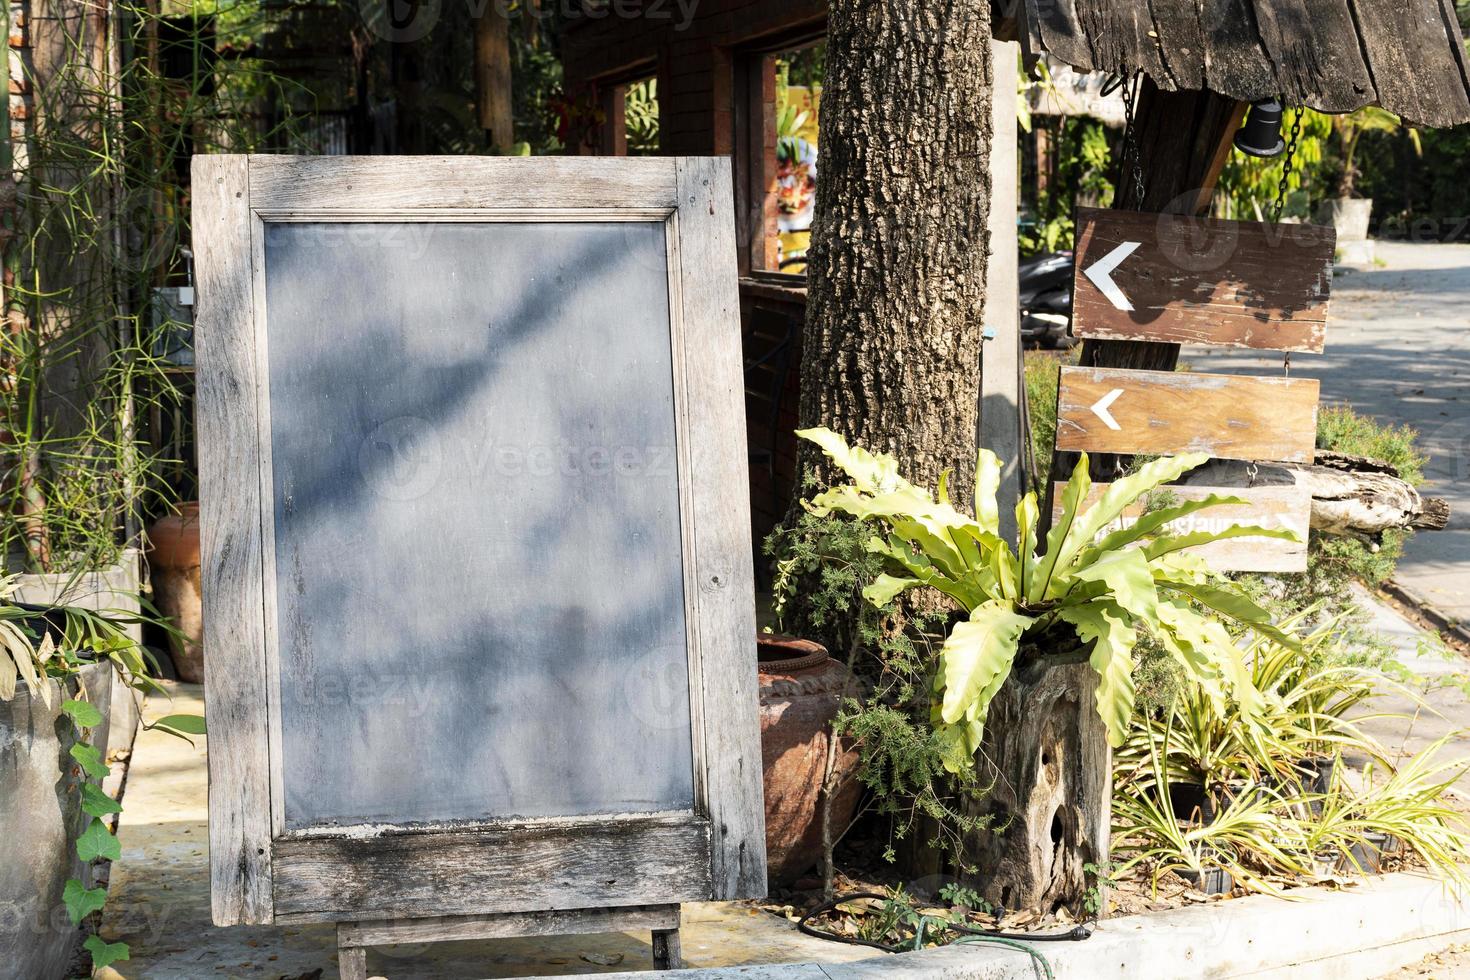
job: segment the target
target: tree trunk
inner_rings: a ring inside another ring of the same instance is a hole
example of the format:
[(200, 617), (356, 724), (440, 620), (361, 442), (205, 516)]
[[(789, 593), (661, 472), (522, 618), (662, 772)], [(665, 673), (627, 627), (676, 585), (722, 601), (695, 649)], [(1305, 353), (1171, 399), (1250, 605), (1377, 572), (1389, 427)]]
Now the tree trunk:
[[(989, 6), (979, 0), (894, 0), (879, 4), (834, 4), (830, 11), (816, 198), (801, 371), (800, 420), (804, 426), (826, 426), (870, 450), (894, 454), (910, 481), (933, 487), (944, 469), (953, 469), (951, 496), (967, 502), (973, 481), (988, 218), (991, 66)], [(804, 444), (797, 469), (829, 476), (819, 453)]]
[(1057, 663), (1034, 659), (1016, 669), (989, 705), (984, 747), (979, 755), (981, 784), (994, 784), (975, 812), (992, 818), (991, 829), (977, 831), (966, 844), (980, 872), (974, 884), (987, 901), (1010, 910), (1032, 909), (1048, 913), (1064, 907), (1076, 920), (1087, 917), (1085, 902), (1090, 876), (1084, 865), (1100, 866), (1108, 856), (1111, 785), (1110, 756), (1105, 729), (1093, 705), (1098, 676), (1087, 663)]

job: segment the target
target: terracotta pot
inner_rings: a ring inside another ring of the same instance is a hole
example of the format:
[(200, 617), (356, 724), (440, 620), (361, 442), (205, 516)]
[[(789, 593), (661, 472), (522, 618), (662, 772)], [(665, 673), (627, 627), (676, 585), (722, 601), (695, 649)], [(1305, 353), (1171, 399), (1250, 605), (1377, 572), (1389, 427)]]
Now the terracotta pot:
[[(829, 657), (825, 647), (812, 641), (770, 634), (758, 634), (759, 685), (769, 881), (773, 884), (794, 881), (821, 861), (821, 789), (829, 743), (831, 721), (839, 709), (843, 695), (855, 696), (859, 689), (846, 665)], [(831, 826), (834, 836), (842, 833), (853, 818), (862, 788), (853, 776), (858, 763), (857, 752), (844, 746), (834, 760), (834, 777), (839, 788), (834, 798)]]
[(203, 682), (203, 659), (198, 502), (180, 504), (180, 513), (159, 518), (148, 530), (149, 549), (147, 553), (155, 602), (159, 609), (184, 636), (171, 636), (171, 653), (179, 679), (195, 683)]

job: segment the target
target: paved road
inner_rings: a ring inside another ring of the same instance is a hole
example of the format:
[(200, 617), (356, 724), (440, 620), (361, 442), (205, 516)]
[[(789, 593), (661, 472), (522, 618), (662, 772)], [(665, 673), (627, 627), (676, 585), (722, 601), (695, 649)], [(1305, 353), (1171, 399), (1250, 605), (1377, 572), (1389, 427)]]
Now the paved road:
[[(1325, 355), (1292, 355), (1291, 374), (1320, 378), (1324, 402), (1346, 403), (1381, 420), (1410, 424), (1421, 432), (1421, 443), (1431, 456), (1424, 493), (1449, 499), (1453, 510), (1449, 529), (1415, 535), (1395, 576), (1399, 582), (1447, 614), (1470, 623), (1470, 245), (1378, 243), (1376, 248), (1381, 268), (1341, 271), (1334, 281)], [(1280, 374), (1282, 356), (1223, 350), (1189, 349), (1184, 357), (1203, 372)]]

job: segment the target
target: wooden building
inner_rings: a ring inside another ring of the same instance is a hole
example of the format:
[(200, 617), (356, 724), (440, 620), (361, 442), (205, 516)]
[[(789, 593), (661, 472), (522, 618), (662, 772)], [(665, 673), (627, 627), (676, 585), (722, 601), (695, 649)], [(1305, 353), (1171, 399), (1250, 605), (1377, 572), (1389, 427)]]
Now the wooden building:
[[(1247, 101), (1282, 95), (1288, 104), (1341, 113), (1376, 103), (1417, 124), (1443, 127), (1470, 120), (1470, 74), (1452, 0), (1403, 0), (1393, 3), (1340, 0), (1247, 0), (1210, 6), (1216, 16), (1201, 16), (1196, 0), (1008, 0), (992, 4), (996, 37), (1021, 40), (1023, 52), (1085, 71), (1143, 71), (1147, 76), (1140, 113), (1156, 113), (1155, 124), (1140, 120), (1145, 156), (1179, 173), (1158, 185), (1211, 189)], [(569, 24), (562, 40), (566, 85), (600, 107), (601, 120), (587, 133), (583, 152), (624, 154), (623, 107), (627, 86), (648, 78), (658, 79), (661, 153), (730, 155), (734, 163), (753, 499), (757, 537), (785, 511), (795, 476), (793, 470), (800, 329), (805, 299), (802, 277), (781, 274), (777, 254), (775, 57), (780, 53), (822, 40), (827, 5), (813, 0), (709, 0), (682, 6), (673, 0), (606, 0)], [(1180, 90), (1202, 91), (1197, 101), (1163, 97)], [(1120, 206), (1161, 209), (1121, 196)]]
[[(746, 374), (747, 408), (755, 533), (761, 537), (786, 508), (794, 478), (798, 346), (805, 305), (804, 278), (779, 272), (776, 191), (776, 57), (822, 40), (827, 6), (822, 0), (701, 0), (695, 5), (645, 0), (641, 4), (615, 3), (568, 25), (561, 42), (568, 90), (589, 93), (601, 108), (602, 121), (589, 140), (588, 153), (625, 154), (623, 115), (626, 86), (648, 78), (658, 79), (660, 153), (729, 155), (733, 157)], [(618, 16), (636, 7), (637, 16)]]

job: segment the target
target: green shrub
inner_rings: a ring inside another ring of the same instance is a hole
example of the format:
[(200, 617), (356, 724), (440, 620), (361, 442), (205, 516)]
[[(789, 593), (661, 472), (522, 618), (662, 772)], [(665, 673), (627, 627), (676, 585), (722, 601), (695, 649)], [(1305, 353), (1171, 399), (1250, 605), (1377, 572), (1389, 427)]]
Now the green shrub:
[[(963, 839), (988, 823), (967, 813), (986, 791), (973, 771), (951, 776), (944, 772), (940, 741), (929, 716), (929, 692), (935, 680), (937, 653), (950, 613), (946, 606), (930, 612), (893, 601), (878, 607), (867, 601), (862, 594), (881, 575), (885, 559), (866, 548), (879, 526), (874, 522), (805, 513), (791, 527), (779, 527), (764, 540), (764, 551), (772, 563), (773, 610), (777, 630), (821, 642), (837, 657), (847, 661), (859, 680), (860, 693), (845, 700), (832, 727), (852, 740), (859, 756), (858, 779), (871, 796), (873, 811), (890, 820), (891, 841), (885, 858), (896, 861), (895, 843), (918, 831), (929, 835), (919, 843), (946, 855), (954, 865), (964, 867)], [(817, 489), (810, 476), (802, 481), (805, 493)]]
[(1319, 410), (1316, 447), (1384, 461), (1395, 467), (1403, 479), (1416, 486), (1423, 482), (1423, 468), (1428, 459), (1416, 447), (1417, 431), (1406, 425), (1383, 424), (1344, 405), (1326, 405)]
[(1056, 406), (1060, 366), (1067, 364), (1076, 364), (1077, 352), (1060, 356), (1042, 351), (1027, 351), (1024, 356), (1024, 377), (1032, 450), (1038, 465), (1038, 478), (1042, 485), (1034, 488), (1039, 494), (1043, 492), (1055, 444), (1056, 428)]

